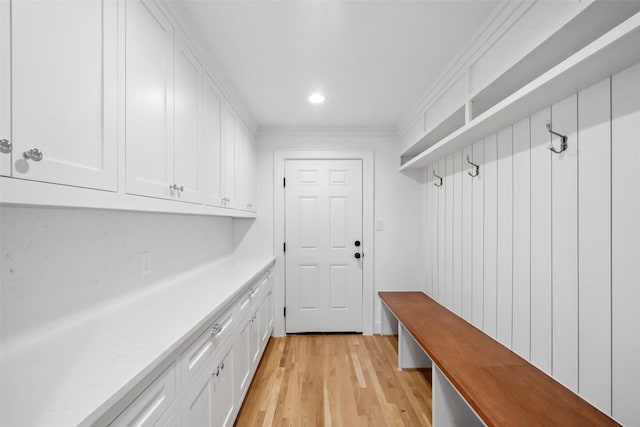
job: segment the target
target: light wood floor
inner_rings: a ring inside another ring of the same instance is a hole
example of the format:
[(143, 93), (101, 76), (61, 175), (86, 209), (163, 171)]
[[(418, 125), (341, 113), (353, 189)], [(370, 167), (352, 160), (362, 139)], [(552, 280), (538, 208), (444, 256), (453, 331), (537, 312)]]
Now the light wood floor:
[(247, 395), (236, 422), (237, 426), (414, 426), (431, 426), (431, 370), (413, 370), (398, 372), (397, 367), (397, 338), (389, 336), (331, 335), (302, 335), (271, 339)]

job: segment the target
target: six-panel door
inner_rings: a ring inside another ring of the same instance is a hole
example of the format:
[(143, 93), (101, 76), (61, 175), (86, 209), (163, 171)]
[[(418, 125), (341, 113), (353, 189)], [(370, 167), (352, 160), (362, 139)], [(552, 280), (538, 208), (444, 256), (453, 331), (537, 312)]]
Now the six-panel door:
[(285, 160), (286, 185), (285, 190), (286, 280), (286, 332), (362, 332), (362, 268), (364, 243), (362, 239), (362, 160)]

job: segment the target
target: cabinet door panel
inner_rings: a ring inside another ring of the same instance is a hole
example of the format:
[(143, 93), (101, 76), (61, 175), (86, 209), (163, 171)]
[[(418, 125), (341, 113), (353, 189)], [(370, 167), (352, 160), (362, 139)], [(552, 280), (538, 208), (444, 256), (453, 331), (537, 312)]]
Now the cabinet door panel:
[(173, 195), (169, 187), (173, 182), (173, 167), (174, 163), (172, 119), (173, 95), (169, 89), (173, 80), (173, 29), (167, 19), (153, 3), (139, 0), (127, 1), (126, 50), (126, 191), (129, 193), (170, 199)]
[(237, 120), (237, 116), (234, 110), (229, 104), (225, 104), (224, 115), (224, 124), (223, 171), (223, 187), (224, 189), (223, 194), (228, 200), (225, 205), (227, 207), (236, 208), (236, 169), (237, 165), (236, 160), (237, 130), (236, 132)]
[(210, 364), (200, 375), (181, 400), (181, 410), (182, 426), (213, 427), (215, 424), (214, 419), (215, 415), (213, 409), (214, 396), (213, 395), (215, 376), (212, 374), (214, 365)]
[[(116, 115), (117, 81), (117, 7), (116, 1), (69, 2), (55, 1), (15, 1), (11, 3), (11, 54), (13, 177), (115, 191), (117, 186), (117, 119)], [(43, 153), (42, 161), (24, 160), (21, 153), (36, 148)]]
[(248, 317), (241, 325), (238, 330), (238, 334), (234, 343), (234, 386), (237, 391), (237, 404), (240, 404), (239, 400), (245, 393), (250, 382), (249, 380), (250, 366), (250, 332), (252, 323)]
[[(11, 130), (11, 75), (10, 61), (11, 43), (11, 27), (10, 4), (7, 0), (0, 2), (0, 139), (4, 139), (8, 141), (12, 141)], [(11, 175), (12, 152), (5, 152), (0, 150), (0, 175), (7, 176)]]
[(185, 188), (176, 194), (177, 199), (190, 202), (202, 203), (202, 193), (200, 179), (200, 172), (201, 150), (199, 125), (200, 121), (200, 98), (202, 90), (202, 67), (194, 55), (176, 35), (175, 64), (175, 84), (174, 103), (175, 123), (175, 182), (177, 186)]
[(232, 425), (233, 421), (232, 417), (235, 412), (234, 368), (234, 350), (231, 346), (220, 358), (219, 366), (220, 370), (218, 375), (214, 384), (214, 391), (213, 395), (214, 399), (213, 409), (216, 419), (215, 426), (225, 426)]
[(203, 96), (203, 119), (202, 123), (203, 133), (204, 164), (203, 165), (205, 180), (205, 204), (215, 206), (222, 206), (223, 189), (222, 184), (223, 163), (222, 154), (222, 118), (223, 98), (213, 80), (208, 74), (205, 74)]

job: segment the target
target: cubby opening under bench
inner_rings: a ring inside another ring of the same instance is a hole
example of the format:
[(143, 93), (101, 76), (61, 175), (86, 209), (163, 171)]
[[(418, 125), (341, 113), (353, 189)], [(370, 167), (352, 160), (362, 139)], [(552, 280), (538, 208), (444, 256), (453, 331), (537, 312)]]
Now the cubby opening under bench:
[(398, 369), (419, 368), (432, 368), (432, 423), (433, 427), (456, 426), (513, 426), (524, 425), (599, 426), (615, 426), (619, 424), (530, 363), (421, 292), (378, 292), (383, 304), (383, 315), (390, 321), (397, 319), (398, 345)]

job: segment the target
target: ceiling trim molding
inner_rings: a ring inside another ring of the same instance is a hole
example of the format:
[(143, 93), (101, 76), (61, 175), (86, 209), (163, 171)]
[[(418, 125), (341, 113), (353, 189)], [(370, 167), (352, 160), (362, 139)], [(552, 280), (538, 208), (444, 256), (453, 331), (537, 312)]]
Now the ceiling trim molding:
[(193, 24), (192, 20), (184, 8), (182, 2), (162, 0), (154, 0), (160, 5), (180, 34), (188, 43), (190, 48), (195, 50), (199, 60), (203, 62), (203, 66), (220, 90), (225, 98), (233, 107), (252, 134), (256, 136), (258, 132), (258, 125), (254, 117), (237, 91), (214, 52), (204, 43), (198, 41), (205, 39), (204, 38), (197, 26)]
[(399, 134), (404, 134), (418, 119), (422, 119), (424, 113), (450, 89), (452, 85), (468, 72), (469, 68), (485, 53), (539, 0), (515, 2), (507, 0), (503, 0), (499, 4), (476, 32), (472, 36), (467, 44), (445, 69), (414, 106), (407, 113), (398, 126)]
[(398, 137), (399, 134), (396, 127), (301, 127), (297, 128), (287, 127), (261, 127), (258, 131), (258, 137), (350, 137)]

